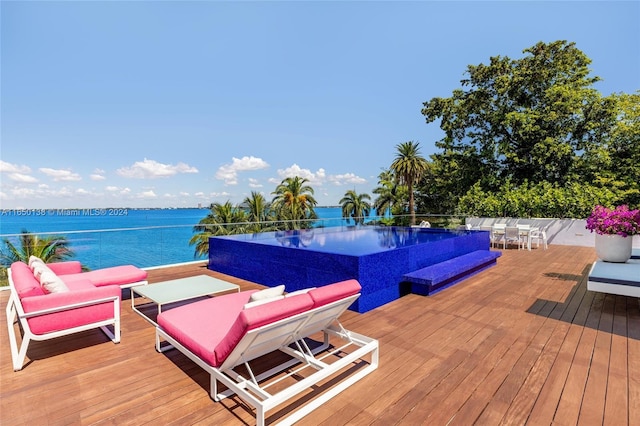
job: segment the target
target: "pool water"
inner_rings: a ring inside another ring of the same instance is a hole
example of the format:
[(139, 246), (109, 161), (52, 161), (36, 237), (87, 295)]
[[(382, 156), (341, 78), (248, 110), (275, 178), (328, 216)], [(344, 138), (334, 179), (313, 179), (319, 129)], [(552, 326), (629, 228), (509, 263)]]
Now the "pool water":
[(359, 256), (376, 253), (442, 240), (456, 238), (459, 234), (453, 231), (432, 229), (397, 227), (364, 226), (366, 227), (342, 227), (320, 228), (304, 230), (268, 232), (264, 233), (235, 235), (220, 237), (232, 240), (248, 242), (257, 244), (294, 248), (304, 250)]

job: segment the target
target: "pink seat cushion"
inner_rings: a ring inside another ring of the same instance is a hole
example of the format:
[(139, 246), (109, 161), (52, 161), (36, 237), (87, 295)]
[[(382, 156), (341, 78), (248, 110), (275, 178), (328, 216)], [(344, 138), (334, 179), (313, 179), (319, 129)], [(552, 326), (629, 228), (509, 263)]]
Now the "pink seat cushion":
[(97, 288), (92, 282), (83, 276), (83, 274), (72, 274), (74, 275), (59, 276), (63, 280), (65, 284), (69, 289), (71, 291), (86, 289), (93, 289)]
[(239, 313), (254, 291), (244, 291), (244, 292), (228, 294), (192, 303), (164, 311), (157, 318), (158, 325), (168, 334), (204, 361), (211, 365), (217, 366), (214, 350), (217, 344), (222, 340), (237, 318)]
[[(55, 331), (64, 330), (74, 327), (114, 318), (114, 303), (111, 301), (91, 306), (71, 309), (59, 312), (39, 316), (27, 319), (32, 333), (39, 335)], [(113, 297), (119, 298), (121, 291), (120, 286), (106, 286), (98, 288), (91, 286), (91, 288), (80, 289), (62, 293), (54, 293), (38, 296), (26, 297), (21, 300), (23, 308), (26, 313), (69, 305), (94, 300)], [(121, 309), (118, 303), (116, 309)]]
[(115, 285), (121, 285), (134, 283), (140, 281), (146, 280), (147, 276), (147, 271), (143, 270), (132, 265), (125, 265), (121, 266), (111, 267), (75, 274), (61, 275), (61, 277), (66, 284), (68, 278), (75, 279), (76, 275), (89, 280), (96, 286)]
[(48, 263), (47, 266), (57, 275), (75, 274), (82, 272), (82, 264), (78, 261), (65, 261), (63, 262), (58, 262)]
[(313, 307), (316, 308), (333, 302), (359, 293), (361, 289), (359, 282), (354, 279), (344, 281), (320, 287), (310, 290), (308, 294), (310, 295), (314, 303)]
[(311, 309), (313, 302), (307, 294), (298, 295), (242, 310), (254, 291), (249, 291), (216, 297), (168, 310), (158, 316), (158, 325), (168, 334), (204, 361), (215, 367), (219, 367), (233, 350), (246, 333), (250, 330)]

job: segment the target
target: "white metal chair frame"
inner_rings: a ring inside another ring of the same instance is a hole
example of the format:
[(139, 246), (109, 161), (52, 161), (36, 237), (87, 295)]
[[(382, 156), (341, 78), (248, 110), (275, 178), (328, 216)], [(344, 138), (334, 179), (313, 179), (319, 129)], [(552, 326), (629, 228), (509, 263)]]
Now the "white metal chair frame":
[[(178, 342), (158, 326), (156, 330), (156, 348), (160, 353), (172, 348), (177, 349), (210, 374), (210, 395), (216, 402), (235, 394), (248, 404), (255, 408), (257, 426), (264, 426), (267, 412), (308, 389), (316, 387), (317, 383), (363, 361), (369, 353), (370, 359), (369, 363), (316, 398), (308, 402), (288, 415), (281, 424), (293, 424), (377, 368), (379, 360), (379, 348), (377, 340), (346, 330), (337, 319), (359, 295), (358, 294), (282, 320), (248, 331), (219, 368), (211, 366)], [(291, 359), (257, 376), (252, 371), (249, 362), (276, 349), (290, 355)], [(312, 351), (304, 339), (319, 332), (323, 333), (323, 344)], [(288, 378), (293, 378), (297, 382), (273, 394), (269, 393), (268, 388)], [(233, 369), (241, 364), (246, 367), (250, 377), (246, 378)], [(330, 338), (338, 338), (344, 343), (337, 347), (330, 344)], [(229, 389), (222, 393), (217, 393), (218, 380)], [(301, 380), (301, 372), (306, 369), (317, 370)], [(286, 371), (285, 375), (267, 383), (267, 379)], [(328, 362), (333, 355), (337, 355), (337, 361)], [(170, 344), (161, 347), (161, 338)], [(351, 346), (357, 347), (351, 352), (345, 352)]]
[(493, 242), (497, 248), (500, 241), (503, 241), (504, 245), (506, 225), (507, 224), (494, 224), (492, 227), (492, 232)]
[[(11, 293), (6, 308), (7, 324), (14, 372), (22, 369), (30, 340), (43, 341), (96, 328), (100, 328), (114, 343), (120, 343), (120, 297), (112, 297), (89, 300), (81, 303), (77, 303), (26, 313), (24, 311), (13, 282), (10, 268), (7, 268), (8, 278)], [(39, 335), (32, 332), (28, 323), (29, 318), (90, 306), (102, 304), (112, 302), (114, 311), (113, 318), (84, 325)], [(19, 351), (18, 349), (17, 337), (14, 325), (17, 319), (23, 334)], [(114, 331), (109, 330), (108, 326), (113, 326)]]
[(506, 249), (508, 243), (513, 242), (517, 243), (519, 251), (520, 250), (522, 242), (520, 231), (517, 226), (506, 226), (504, 230), (503, 245), (503, 249)]
[(548, 247), (547, 237), (546, 232), (543, 228), (543, 230), (537, 230), (535, 229), (531, 231), (530, 238), (530, 244), (534, 239), (536, 243), (536, 248), (540, 247), (541, 240), (543, 244), (543, 248), (546, 250)]
[(533, 228), (528, 224), (526, 225), (515, 225), (518, 229), (520, 237), (520, 243), (522, 248), (525, 248), (530, 251), (531, 249), (531, 236), (533, 231), (538, 228)]

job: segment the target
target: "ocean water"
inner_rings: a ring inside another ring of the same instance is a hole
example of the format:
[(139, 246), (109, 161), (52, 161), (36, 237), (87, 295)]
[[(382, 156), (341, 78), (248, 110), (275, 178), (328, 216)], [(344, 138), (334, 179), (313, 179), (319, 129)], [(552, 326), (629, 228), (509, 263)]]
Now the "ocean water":
[[(204, 259), (194, 256), (194, 247), (189, 245), (190, 238), (194, 235), (192, 227), (208, 214), (209, 209), (91, 209), (59, 210), (53, 209), (31, 210), (8, 210), (0, 211), (0, 237), (16, 243), (18, 234), (24, 230), (34, 233), (50, 233), (66, 237), (75, 255), (74, 259), (91, 269), (127, 264), (146, 267), (179, 263)], [(327, 227), (346, 225), (346, 221), (341, 218), (341, 209), (337, 207), (322, 207), (316, 209), (321, 225)]]

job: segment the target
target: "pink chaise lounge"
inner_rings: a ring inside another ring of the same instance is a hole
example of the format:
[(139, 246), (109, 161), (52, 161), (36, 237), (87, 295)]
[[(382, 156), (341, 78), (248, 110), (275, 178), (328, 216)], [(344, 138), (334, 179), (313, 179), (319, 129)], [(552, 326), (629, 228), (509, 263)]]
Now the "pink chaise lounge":
[[(120, 342), (120, 311), (121, 287), (146, 284), (147, 271), (131, 266), (122, 266), (81, 273), (80, 263), (75, 261), (46, 264), (48, 276), (56, 285), (47, 288), (42, 281), (42, 272), (37, 278), (33, 269), (23, 262), (14, 262), (8, 270), (9, 283), (11, 292), (6, 309), (7, 323), (14, 371), (22, 370), (28, 346), (31, 340), (46, 340), (98, 327), (115, 343)], [(15, 325), (16, 319), (20, 324), (23, 334), (19, 350)]]
[[(235, 394), (255, 409), (257, 425), (264, 425), (266, 412), (278, 406), (302, 392), (313, 391), (303, 397), (301, 406), (289, 412), (284, 421), (289, 424), (298, 420), (378, 367), (378, 341), (344, 329), (337, 319), (360, 295), (360, 285), (355, 279), (320, 287), (251, 302), (257, 291), (248, 291), (215, 297), (167, 310), (158, 315), (156, 333), (156, 348), (160, 353), (175, 347), (210, 374), (210, 396), (217, 401)], [(250, 361), (275, 351), (281, 351), (289, 356), (289, 360), (261, 374), (253, 374)], [(323, 338), (315, 349), (311, 349), (306, 339), (317, 334)], [(332, 388), (324, 389), (327, 378), (341, 378)], [(217, 381), (228, 387), (226, 392), (218, 393)], [(271, 389), (274, 375), (278, 375), (276, 390)], [(233, 368), (241, 365), (245, 367), (249, 375)], [(283, 384), (292, 381), (292, 384), (282, 389)]]

